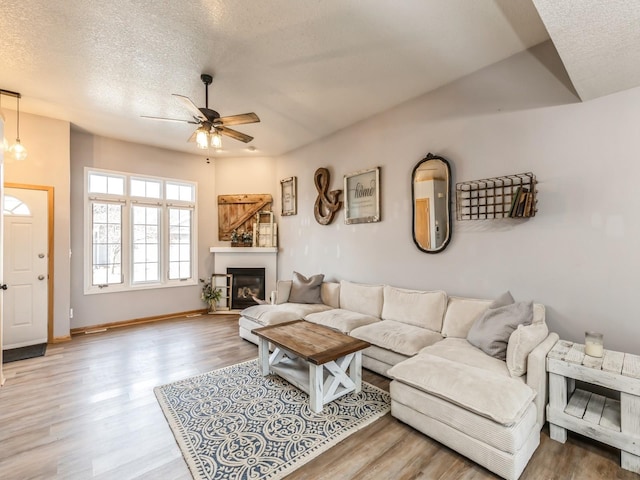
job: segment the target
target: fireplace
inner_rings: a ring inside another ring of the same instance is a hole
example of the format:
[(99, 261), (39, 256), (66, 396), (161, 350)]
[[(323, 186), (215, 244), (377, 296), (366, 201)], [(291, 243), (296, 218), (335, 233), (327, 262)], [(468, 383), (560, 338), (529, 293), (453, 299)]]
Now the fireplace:
[(227, 273), (232, 275), (231, 302), (231, 308), (235, 310), (243, 309), (258, 303), (254, 299), (254, 297), (261, 300), (265, 300), (265, 268), (227, 268)]

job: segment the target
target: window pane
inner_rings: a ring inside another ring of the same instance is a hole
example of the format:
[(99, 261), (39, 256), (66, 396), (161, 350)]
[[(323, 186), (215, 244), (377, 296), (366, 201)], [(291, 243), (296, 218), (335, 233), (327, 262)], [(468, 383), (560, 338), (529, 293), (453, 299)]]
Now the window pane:
[(169, 279), (178, 279), (191, 278), (191, 241), (192, 231), (190, 226), (192, 213), (191, 209), (182, 209), (170, 208), (169, 210), (170, 226), (169, 224), (170, 240), (169, 256), (170, 266)]
[(151, 198), (160, 198), (160, 192), (161, 182), (156, 180), (136, 179), (131, 179), (131, 196)]
[(194, 197), (195, 187), (192, 185), (178, 184), (170, 182), (167, 182), (166, 187), (166, 198), (169, 200), (178, 200), (188, 202), (194, 202)]
[(107, 188), (108, 189), (107, 193), (117, 195), (124, 195), (124, 179), (120, 177), (108, 177)]
[(118, 195), (124, 195), (124, 178), (120, 176), (113, 176), (105, 174), (91, 173), (89, 176), (88, 189), (89, 193), (100, 193)]
[(122, 283), (121, 266), (122, 241), (121, 234), (121, 217), (122, 205), (101, 203), (92, 203), (92, 285)]
[(89, 186), (88, 190), (92, 193), (107, 193), (107, 177), (103, 175), (95, 174), (89, 174)]
[(159, 280), (159, 265), (160, 257), (158, 233), (159, 215), (159, 207), (132, 206), (133, 220), (133, 248), (134, 252), (133, 259), (133, 282), (150, 282)]

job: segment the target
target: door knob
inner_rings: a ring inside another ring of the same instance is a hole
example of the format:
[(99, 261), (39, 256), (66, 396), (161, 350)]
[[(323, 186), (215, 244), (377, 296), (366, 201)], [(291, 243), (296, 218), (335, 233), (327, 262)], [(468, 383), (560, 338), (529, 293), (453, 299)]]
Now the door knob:
[(5, 290), (7, 290), (8, 286), (7, 284), (1, 284), (0, 287), (0, 289)]
[(38, 278), (38, 280), (44, 280), (45, 278), (45, 276), (43, 275), (39, 275)]

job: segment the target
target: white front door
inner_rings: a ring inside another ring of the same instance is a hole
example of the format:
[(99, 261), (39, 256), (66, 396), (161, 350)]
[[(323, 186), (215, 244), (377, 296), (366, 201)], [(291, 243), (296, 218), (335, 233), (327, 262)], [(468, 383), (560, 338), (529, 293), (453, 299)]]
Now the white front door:
[(8, 288), (4, 292), (2, 350), (47, 342), (48, 336), (48, 200), (48, 191), (14, 188), (4, 188), (4, 254), (3, 279)]

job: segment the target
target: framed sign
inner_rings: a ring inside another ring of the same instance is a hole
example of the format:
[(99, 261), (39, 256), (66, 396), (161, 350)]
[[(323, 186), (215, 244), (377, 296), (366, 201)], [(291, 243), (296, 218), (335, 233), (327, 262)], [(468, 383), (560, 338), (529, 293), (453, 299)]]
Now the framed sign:
[(379, 188), (380, 166), (372, 169), (364, 170), (344, 175), (345, 206), (345, 224), (380, 222), (380, 205)]
[(281, 180), (281, 216), (296, 215), (297, 213), (297, 184), (296, 177), (294, 176)]

